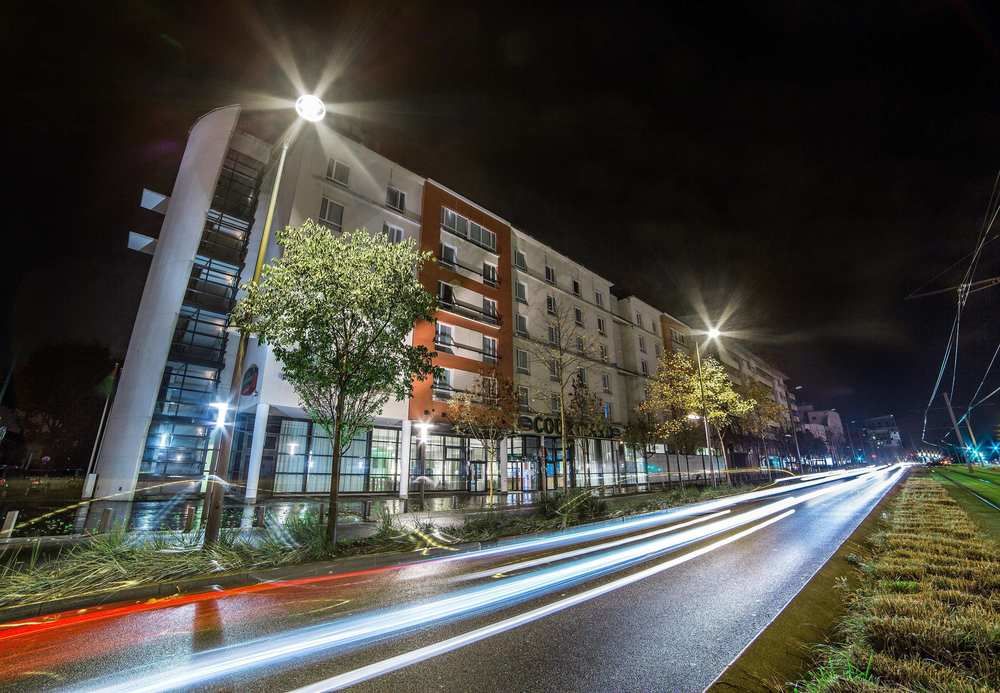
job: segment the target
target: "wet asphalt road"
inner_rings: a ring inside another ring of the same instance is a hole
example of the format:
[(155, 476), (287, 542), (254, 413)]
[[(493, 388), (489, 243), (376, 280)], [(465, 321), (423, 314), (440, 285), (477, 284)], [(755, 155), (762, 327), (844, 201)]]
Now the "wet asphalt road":
[[(851, 481), (836, 481), (733, 507), (720, 517), (661, 515), (634, 527), (620, 524), (611, 536), (582, 537), (565, 547), (537, 547), (512, 555), (479, 556), (471, 553), (450, 561), (426, 561), (400, 567), (246, 593), (227, 591), (214, 598), (88, 620), (39, 631), (0, 629), (0, 690), (82, 689), (124, 683), (127, 690), (176, 684), (181, 689), (254, 691), (289, 690), (338, 676), (489, 626), (594, 589), (675, 560), (676, 565), (522, 625), (505, 630), (437, 656), (414, 656), (407, 666), (358, 683), (355, 690), (534, 691), (694, 691), (704, 689), (771, 620), (862, 521), (902, 473), (898, 470), (877, 472)], [(310, 653), (309, 646), (346, 622), (377, 625), (365, 640), (353, 637)], [(204, 675), (213, 663), (247, 658), (247, 642), (257, 649), (254, 664), (218, 678)], [(485, 605), (477, 600), (520, 579), (526, 586)], [(403, 629), (403, 606), (420, 604), (414, 625)], [(551, 562), (522, 569), (507, 566), (498, 578), (497, 567), (548, 558)], [(462, 607), (450, 617), (441, 617), (456, 602)], [(288, 647), (283, 658), (274, 656), (278, 647)], [(689, 527), (659, 531), (693, 521)], [(623, 542), (656, 531), (657, 535)], [(586, 554), (563, 555), (589, 548)]]

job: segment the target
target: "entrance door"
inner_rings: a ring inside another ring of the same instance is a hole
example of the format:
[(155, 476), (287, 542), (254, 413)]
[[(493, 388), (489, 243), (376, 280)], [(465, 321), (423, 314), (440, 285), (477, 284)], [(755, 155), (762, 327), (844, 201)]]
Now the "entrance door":
[(469, 463), (469, 474), (468, 483), (470, 492), (486, 492), (486, 485), (487, 475), (485, 462), (473, 461)]

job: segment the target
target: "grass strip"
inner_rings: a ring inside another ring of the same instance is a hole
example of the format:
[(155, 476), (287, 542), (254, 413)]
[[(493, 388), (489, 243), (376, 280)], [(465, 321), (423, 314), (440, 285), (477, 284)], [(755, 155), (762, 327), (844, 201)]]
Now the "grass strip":
[(892, 505), (884, 525), (869, 541), (869, 556), (859, 559), (861, 579), (859, 588), (848, 595), (848, 613), (840, 625), (841, 643), (823, 648), (821, 664), (792, 688), (797, 691), (816, 692), (911, 690), (980, 692), (997, 690), (1000, 685), (1000, 546), (982, 535), (941, 484), (924, 474), (911, 476)]
[(35, 604), (67, 598), (96, 595), (165, 582), (285, 566), (366, 554), (407, 551), (424, 552), (448, 544), (493, 540), (501, 536), (523, 535), (613, 517), (653, 511), (746, 491), (743, 487), (718, 487), (674, 489), (611, 505), (586, 491), (568, 495), (548, 493), (532, 516), (495, 512), (469, 514), (458, 527), (441, 528), (428, 521), (417, 522), (415, 527), (404, 526), (392, 515), (382, 514), (372, 536), (328, 546), (325, 525), (314, 512), (291, 518), (282, 523), (267, 521), (264, 535), (251, 540), (238, 531), (223, 531), (220, 543), (204, 549), (199, 533), (165, 533), (153, 540), (142, 540), (121, 530), (95, 536), (92, 540), (64, 549), (53, 556), (42, 556), (37, 543), (32, 550), (17, 549), (0, 551), (0, 607)]

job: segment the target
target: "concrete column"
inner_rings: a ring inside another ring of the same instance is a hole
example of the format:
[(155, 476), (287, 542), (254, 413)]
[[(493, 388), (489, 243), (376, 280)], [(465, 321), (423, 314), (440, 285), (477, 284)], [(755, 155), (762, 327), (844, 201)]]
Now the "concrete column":
[(500, 442), (498, 458), (499, 471), (500, 475), (500, 488), (501, 492), (506, 493), (509, 487), (508, 473), (508, 469), (507, 465), (508, 461), (508, 450), (507, 439)]
[(402, 422), (399, 479), (399, 498), (408, 498), (411, 441), (412, 427), (412, 422), (408, 420)]
[(163, 223), (136, 317), (116, 397), (108, 420), (106, 433), (96, 468), (98, 478), (94, 495), (98, 498), (115, 494), (121, 499), (130, 500), (135, 488), (146, 437), (153, 412), (178, 315), (187, 287), (194, 258), (199, 245), (219, 173), (241, 110), (239, 106), (230, 106), (213, 111), (199, 119), (191, 129)]
[(254, 418), (254, 426), (247, 472), (245, 492), (245, 501), (252, 502), (256, 500), (259, 484), (259, 479), (264, 441), (266, 436), (266, 428), (270, 407), (268, 403), (262, 401), (257, 403)]

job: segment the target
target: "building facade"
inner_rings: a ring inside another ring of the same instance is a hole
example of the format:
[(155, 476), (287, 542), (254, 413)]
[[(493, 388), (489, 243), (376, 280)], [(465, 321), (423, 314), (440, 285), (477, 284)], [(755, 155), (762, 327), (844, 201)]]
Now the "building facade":
[[(414, 325), (411, 341), (435, 352), (441, 376), (414, 383), (411, 398), (388, 403), (367, 431), (358, 434), (343, 460), (340, 491), (350, 494), (407, 497), (411, 492), (483, 493), (491, 486), (512, 493), (561, 488), (565, 476), (572, 487), (643, 486), (648, 480), (645, 460), (621, 442), (622, 429), (647, 392), (647, 384), (664, 349), (683, 348), (689, 329), (639, 298), (616, 293), (612, 281), (558, 252), (444, 184), (423, 177), (332, 130), (304, 130), (291, 145), (278, 182), (277, 148), (241, 130), (238, 105), (213, 111), (194, 124), (171, 195), (143, 191), (143, 207), (160, 220), (159, 227), (130, 234), (130, 246), (153, 257), (97, 467), (95, 497), (200, 491), (220, 445), (219, 404), (227, 399), (236, 344), (227, 326), (240, 284), (251, 279), (267, 209), (275, 189), (273, 229), (314, 219), (335, 233), (362, 228), (399, 242), (410, 239), (436, 259), (422, 267), (418, 280), (439, 299), (434, 319)], [(330, 436), (310, 420), (270, 349), (250, 339), (237, 402), (227, 402), (233, 442), (227, 477), (242, 497), (328, 493), (332, 477)], [(444, 416), (449, 400), (486, 376), (510, 378), (517, 388), (522, 413), (518, 433), (500, 446), (497, 469), (487, 469), (485, 452), (477, 442), (456, 434)], [(573, 377), (598, 397), (604, 423), (584, 431), (567, 430), (568, 446), (563, 452), (557, 385), (546, 351), (553, 339), (568, 340), (576, 365)], [(698, 476), (724, 466), (720, 459), (702, 458)], [(281, 252), (272, 238), (264, 261)]]

